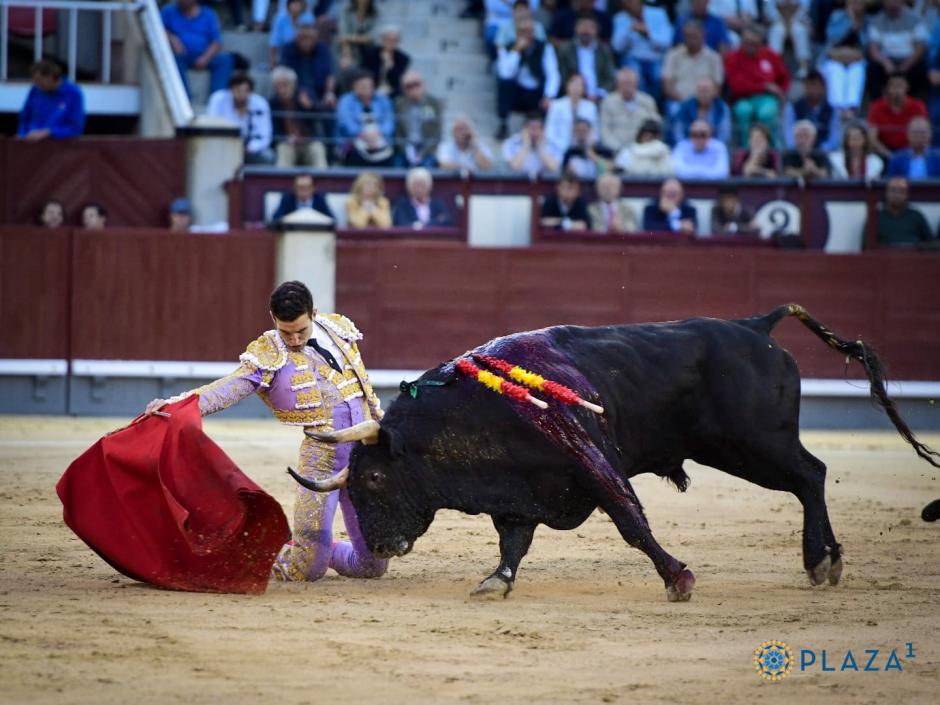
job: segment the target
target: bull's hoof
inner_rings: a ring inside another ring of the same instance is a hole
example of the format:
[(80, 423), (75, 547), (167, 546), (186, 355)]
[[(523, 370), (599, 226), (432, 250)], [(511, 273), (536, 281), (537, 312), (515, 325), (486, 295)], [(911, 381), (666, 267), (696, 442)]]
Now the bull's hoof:
[(471, 598), (482, 599), (490, 599), (507, 598), (512, 589), (512, 583), (496, 575), (489, 577), (480, 583), (470, 594)]
[(833, 567), (831, 557), (827, 554), (813, 569), (807, 570), (807, 574), (812, 585), (817, 586), (823, 584), (831, 572)]
[(843, 567), (843, 563), (841, 557), (833, 563), (828, 575), (828, 581), (830, 585), (837, 585), (841, 578)]
[(689, 569), (683, 569), (676, 577), (673, 583), (666, 588), (667, 597), (667, 601), (672, 602), (682, 602), (690, 600), (695, 582), (695, 576)]

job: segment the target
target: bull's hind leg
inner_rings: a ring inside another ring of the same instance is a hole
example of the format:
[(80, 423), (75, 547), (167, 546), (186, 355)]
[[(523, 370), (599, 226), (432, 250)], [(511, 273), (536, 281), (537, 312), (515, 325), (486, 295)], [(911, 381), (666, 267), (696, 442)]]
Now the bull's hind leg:
[(500, 563), (496, 570), (487, 578), (480, 583), (471, 593), (471, 597), (507, 597), (513, 586), (521, 560), (527, 552), (532, 541), (536, 524), (516, 521), (505, 517), (494, 517), (492, 519), (500, 538)]
[(803, 540), (804, 566), (812, 584), (819, 585), (828, 580), (829, 584), (836, 585), (839, 581), (843, 570), (842, 555), (842, 548), (836, 539), (829, 518), (825, 498), (825, 485), (826, 467), (824, 463), (810, 453), (801, 445), (799, 449), (799, 459), (800, 469), (795, 493), (804, 507), (804, 525)]

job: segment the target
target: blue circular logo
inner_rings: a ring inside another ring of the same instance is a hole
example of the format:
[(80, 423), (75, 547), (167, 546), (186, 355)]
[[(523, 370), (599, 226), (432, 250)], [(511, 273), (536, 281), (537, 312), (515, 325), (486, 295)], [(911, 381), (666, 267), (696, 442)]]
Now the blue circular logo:
[(778, 682), (788, 675), (793, 667), (793, 652), (786, 643), (776, 640), (764, 641), (754, 652), (753, 662), (758, 673), (766, 682)]

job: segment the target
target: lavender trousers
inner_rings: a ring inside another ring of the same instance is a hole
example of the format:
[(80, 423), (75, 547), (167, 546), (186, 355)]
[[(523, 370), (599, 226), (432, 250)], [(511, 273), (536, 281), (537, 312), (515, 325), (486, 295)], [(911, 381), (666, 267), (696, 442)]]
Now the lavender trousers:
[[(298, 487), (294, 516), (293, 540), (282, 549), (271, 570), (274, 579), (294, 581), (313, 581), (322, 577), (330, 567), (342, 576), (359, 578), (373, 578), (382, 576), (387, 568), (387, 560), (375, 558), (367, 549), (352, 504), (345, 488), (329, 493), (319, 493)], [(301, 450), (301, 474), (307, 476), (313, 475), (336, 474), (348, 464), (353, 443), (344, 443), (328, 448), (305, 437)], [(362, 420), (360, 405), (339, 403), (334, 406), (334, 428), (341, 429)], [(332, 527), (337, 505), (342, 511), (348, 541), (333, 541)]]

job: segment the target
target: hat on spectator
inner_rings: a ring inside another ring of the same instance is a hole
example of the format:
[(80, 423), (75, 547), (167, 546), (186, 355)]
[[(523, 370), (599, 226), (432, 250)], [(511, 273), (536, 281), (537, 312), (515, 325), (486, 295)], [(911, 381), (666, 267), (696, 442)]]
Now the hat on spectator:
[(172, 202), (169, 209), (170, 213), (183, 214), (192, 214), (192, 206), (189, 200), (181, 197), (174, 200)]

